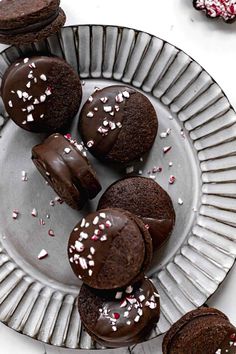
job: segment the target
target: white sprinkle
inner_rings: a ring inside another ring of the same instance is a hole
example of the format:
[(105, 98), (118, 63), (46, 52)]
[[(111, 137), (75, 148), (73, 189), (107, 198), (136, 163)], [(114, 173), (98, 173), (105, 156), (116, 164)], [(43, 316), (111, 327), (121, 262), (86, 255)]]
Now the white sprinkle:
[[(83, 218), (80, 225), (82, 227), (84, 227), (86, 222), (85, 218)], [(74, 231), (76, 231), (79, 229), (77, 228), (78, 229)]]
[(28, 79), (33, 79), (34, 78), (32, 73), (30, 73), (29, 72)]
[(140, 169), (138, 172), (139, 175), (142, 175), (143, 173), (142, 169), (141, 171)]
[(103, 224), (99, 224), (99, 228), (100, 230), (104, 230), (105, 229), (105, 225)]
[(34, 105), (35, 103), (35, 105), (40, 103), (38, 99), (35, 99), (33, 103)]
[(72, 257), (68, 260), (72, 263), (74, 262), (74, 261), (73, 257)]
[(107, 237), (108, 236), (104, 235), (100, 238), (100, 241), (104, 242), (102, 241), (107, 241)]
[(88, 99), (89, 102), (92, 102), (93, 101), (93, 97), (91, 95)]
[(103, 124), (105, 127), (109, 125), (109, 123), (106, 119), (105, 121), (104, 119)]
[(125, 291), (127, 291), (125, 292), (129, 294), (132, 293), (133, 289), (133, 288), (131, 285), (127, 287)]
[(43, 75), (40, 75), (40, 79), (44, 81), (47, 81), (47, 78), (45, 74), (41, 74)]
[(120, 107), (118, 105), (115, 105), (114, 107), (117, 113), (120, 109)]
[(154, 179), (156, 179), (156, 175), (149, 175), (149, 178)]
[(27, 122), (31, 122), (34, 121), (33, 115), (32, 114), (28, 114), (30, 115), (27, 115)]
[(30, 58), (25, 58), (23, 62), (26, 63), (28, 63), (29, 59)]
[(49, 176), (50, 176), (50, 174), (47, 170), (46, 172), (46, 175)]
[(102, 212), (103, 213), (99, 213), (99, 216), (104, 219), (106, 218), (106, 214)]
[(85, 258), (81, 257), (80, 256), (79, 261), (80, 265), (83, 270), (84, 268), (84, 270), (88, 268), (87, 263)]
[(110, 121), (109, 124), (111, 130), (117, 129), (116, 128), (116, 124), (114, 122)]
[(87, 228), (91, 225), (89, 224), (91, 223), (87, 222), (86, 221), (85, 228)]
[(134, 172), (134, 166), (128, 166), (126, 169), (126, 173), (129, 174), (133, 172)]
[(164, 147), (163, 148), (163, 152), (166, 153), (170, 151), (172, 147), (170, 146), (166, 146)]
[(113, 111), (112, 110), (112, 106), (104, 106), (103, 108), (106, 113)]
[(113, 111), (109, 113), (110, 116), (114, 116), (115, 113)]
[(23, 95), (22, 91), (18, 90), (17, 89), (17, 94), (20, 99), (24, 96)]
[(81, 232), (80, 235), (81, 238), (82, 236), (82, 239), (87, 239), (88, 238), (88, 234), (84, 232)]
[(93, 267), (95, 264), (96, 263), (92, 260), (89, 261), (89, 266)]
[(115, 299), (121, 299), (123, 294), (123, 292), (117, 292), (115, 296)]
[(142, 308), (141, 310), (140, 307), (137, 311), (139, 316), (142, 316), (143, 314)]
[(8, 102), (9, 107), (11, 107), (12, 109), (13, 105), (13, 104), (11, 100)]
[(22, 181), (27, 181), (28, 179), (26, 171), (22, 171), (21, 173), (21, 177)]
[(172, 167), (173, 166), (173, 162), (170, 161), (169, 163), (169, 167)]
[(98, 107), (94, 107), (94, 111), (98, 111)]
[(40, 98), (40, 102), (45, 102), (46, 98), (46, 95), (41, 95)]
[(158, 298), (160, 298), (160, 295), (158, 293), (154, 292), (154, 296)]
[(117, 327), (116, 326), (112, 326), (112, 330), (115, 331), (117, 331)]
[(92, 255), (90, 253), (87, 257), (88, 259), (92, 259)]
[(25, 99), (27, 99), (29, 96), (30, 95), (26, 92), (22, 92), (24, 93), (22, 94)]
[(24, 120), (22, 123), (22, 125), (25, 125), (27, 122)]
[(91, 140), (87, 142), (87, 147), (90, 148), (94, 145), (94, 141), (92, 140)]
[(125, 298), (120, 305), (121, 309), (122, 308), (127, 306), (127, 302)]
[(97, 216), (96, 216), (93, 221), (93, 225), (97, 225), (99, 221), (99, 217)]
[(42, 114), (41, 113), (40, 118), (44, 118), (44, 114)]
[(93, 272), (90, 268), (88, 271), (89, 276), (92, 276)]
[(31, 86), (31, 82), (29, 81), (26, 85), (27, 88), (30, 88)]
[(50, 88), (48, 88), (45, 90), (45, 94), (48, 96), (50, 96), (52, 93)]
[(68, 154), (71, 152), (71, 149), (69, 148), (65, 148), (64, 151), (67, 155)]
[(38, 255), (38, 259), (40, 260), (48, 256), (48, 252), (44, 249), (42, 249)]
[(16, 67), (20, 65), (20, 63), (16, 63), (15, 66)]
[(38, 215), (36, 208), (34, 208), (31, 213), (32, 216), (35, 217)]
[(94, 116), (93, 111), (92, 113), (91, 111), (87, 113), (87, 117), (90, 118), (92, 118)]
[(123, 91), (123, 93), (122, 93), (125, 98), (129, 98), (130, 96), (129, 92), (127, 91)]
[(117, 122), (116, 124), (118, 128), (122, 128), (122, 126), (121, 122)]
[(84, 246), (82, 242), (78, 241), (76, 241), (75, 244), (75, 248), (78, 252), (82, 252), (84, 250)]
[(124, 317), (127, 318), (129, 315), (129, 311), (125, 311), (124, 313)]
[(127, 325), (131, 325), (131, 321), (129, 319), (126, 323)]
[(144, 295), (140, 295), (139, 298), (140, 302), (143, 302), (145, 300), (145, 296)]
[(135, 323), (139, 322), (140, 318), (140, 317), (141, 316), (137, 315), (134, 320), (134, 322), (137, 322)]
[(95, 253), (95, 248), (94, 247), (90, 247), (90, 252), (93, 256)]
[(29, 113), (34, 110), (34, 106), (33, 105), (29, 105), (28, 107), (27, 105), (27, 112)]
[(123, 98), (122, 93), (119, 93), (115, 98), (116, 102), (120, 103), (123, 102)]
[(13, 209), (12, 217), (13, 219), (17, 219), (19, 215), (19, 211), (15, 209), (14, 211)]
[(183, 200), (180, 198), (178, 198), (178, 203), (179, 205), (183, 205)]
[(107, 97), (103, 97), (99, 99), (101, 100), (100, 101), (105, 104), (108, 100), (108, 98)]

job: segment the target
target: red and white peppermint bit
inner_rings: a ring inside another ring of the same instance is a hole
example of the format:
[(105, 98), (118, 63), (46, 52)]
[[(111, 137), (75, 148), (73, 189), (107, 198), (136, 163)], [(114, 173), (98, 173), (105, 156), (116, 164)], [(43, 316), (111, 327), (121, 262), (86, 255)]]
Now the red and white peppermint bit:
[(113, 313), (113, 315), (114, 319), (118, 320), (120, 318), (120, 314), (118, 313)]
[(71, 140), (72, 136), (71, 138), (71, 134), (68, 133), (63, 136), (68, 140)]
[(19, 215), (19, 211), (16, 209), (14, 209), (12, 213), (12, 218), (16, 220), (17, 219)]
[(38, 259), (40, 260), (46, 258), (48, 256), (48, 252), (44, 249), (42, 249), (38, 255)]
[(100, 240), (99, 239), (99, 237), (95, 235), (94, 235), (90, 238), (94, 241)]
[(236, 15), (236, 1), (234, 0), (195, 0), (195, 6), (197, 9), (205, 11), (208, 16), (213, 18), (217, 17), (221, 17), (226, 21), (234, 19)]
[(171, 175), (169, 179), (169, 184), (174, 184), (176, 180), (176, 177), (172, 175)]
[(51, 229), (48, 230), (48, 235), (52, 237), (56, 236), (55, 235), (54, 231)]
[(169, 152), (172, 148), (171, 146), (166, 146), (164, 147), (163, 148), (163, 152), (165, 153)]
[(31, 213), (32, 216), (35, 217), (39, 214), (38, 213), (36, 209), (37, 208), (34, 208)]
[(105, 223), (106, 228), (110, 228), (112, 225), (111, 221), (107, 220)]

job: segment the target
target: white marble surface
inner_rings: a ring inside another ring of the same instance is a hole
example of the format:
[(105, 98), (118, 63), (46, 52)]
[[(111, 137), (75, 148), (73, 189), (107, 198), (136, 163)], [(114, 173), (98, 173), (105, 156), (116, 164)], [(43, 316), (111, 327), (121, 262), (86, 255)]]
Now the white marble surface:
[[(110, 24), (126, 26), (149, 32), (167, 40), (185, 51), (201, 64), (212, 76), (223, 89), (234, 107), (236, 109), (235, 78), (235, 69), (236, 47), (235, 43), (236, 29), (236, 24), (228, 25), (220, 21), (210, 21), (192, 8), (192, 0), (147, 0), (146, 2), (134, 0), (121, 0), (117, 1), (107, 0), (91, 0), (87, 1), (67, 0), (61, 0), (62, 5), (67, 15), (67, 24)], [(53, 348), (14, 332), (0, 323), (0, 353), (5, 354), (74, 354), (78, 351)], [(215, 294), (208, 300), (208, 305), (216, 307), (226, 313), (236, 326), (235, 294), (236, 290), (236, 267), (234, 267), (224, 282)], [(136, 346), (133, 352), (137, 354), (161, 354), (161, 337), (148, 343)], [(129, 353), (126, 349), (111, 351), (119, 354)], [(4, 48), (0, 44), (0, 50)]]

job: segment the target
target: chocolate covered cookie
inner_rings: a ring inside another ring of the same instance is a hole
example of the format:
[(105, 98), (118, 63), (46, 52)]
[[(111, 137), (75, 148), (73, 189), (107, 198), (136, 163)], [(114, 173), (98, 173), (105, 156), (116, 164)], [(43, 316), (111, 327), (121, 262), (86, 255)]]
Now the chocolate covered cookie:
[(159, 184), (149, 178), (141, 177), (128, 177), (120, 180), (111, 185), (104, 193), (101, 197), (98, 205), (98, 209), (112, 207), (124, 209), (139, 216), (147, 226), (152, 237), (153, 245), (154, 250), (160, 248), (169, 237), (173, 229), (175, 222), (175, 213), (171, 199), (165, 190), (164, 191)]
[(211, 354), (236, 353), (236, 329), (230, 322), (226, 315), (216, 309), (203, 307), (189, 312), (173, 325), (164, 337), (162, 349), (163, 349), (163, 354)]
[(95, 290), (84, 285), (81, 288), (78, 300), (78, 307), (83, 325), (94, 340), (108, 347), (114, 347), (128, 346), (143, 341), (155, 324), (158, 322), (160, 314), (160, 308), (159, 295), (152, 282), (146, 278), (144, 278), (133, 286), (129, 286), (125, 289), (120, 289), (115, 292), (101, 291)]
[(86, 284), (97, 289), (112, 289), (125, 286), (135, 282), (147, 269), (150, 264), (152, 256), (152, 242), (150, 234), (143, 223), (139, 219), (129, 212), (119, 209), (103, 209), (89, 215), (78, 223), (72, 232), (69, 239), (68, 246), (68, 253), (70, 264), (75, 274)]
[(147, 97), (132, 88), (124, 86), (111, 86), (100, 90), (96, 90), (89, 98), (82, 109), (79, 122), (79, 130), (85, 144), (93, 155), (100, 159), (124, 163), (135, 159), (139, 157), (150, 150), (154, 142), (157, 132), (158, 125), (157, 116), (154, 108)]
[(39, 56), (30, 58), (22, 58), (8, 68), (3, 77), (1, 88), (1, 94), (6, 110), (11, 118), (17, 125), (26, 130), (39, 133), (42, 132), (50, 133), (65, 130), (76, 114), (79, 108), (82, 96), (82, 92), (80, 80), (78, 76), (74, 71), (71, 66), (62, 59), (54, 57)]
[(203, 11), (209, 18), (216, 18), (221, 17), (225, 22), (230, 23), (234, 22), (236, 19), (236, 1), (234, 0), (193, 0), (193, 4), (196, 9), (199, 10)]
[(81, 209), (88, 199), (93, 199), (98, 194), (101, 189), (100, 184), (86, 156), (82, 145), (78, 144), (67, 135), (67, 138), (57, 133), (50, 136), (41, 144), (35, 146), (32, 150), (32, 160), (39, 171), (59, 196), (70, 206), (75, 209)]
[(0, 0), (0, 43), (19, 45), (29, 43), (36, 42), (50, 36), (55, 33), (58, 32), (65, 22), (66, 18), (64, 11), (59, 6), (61, 1), (57, 0)]

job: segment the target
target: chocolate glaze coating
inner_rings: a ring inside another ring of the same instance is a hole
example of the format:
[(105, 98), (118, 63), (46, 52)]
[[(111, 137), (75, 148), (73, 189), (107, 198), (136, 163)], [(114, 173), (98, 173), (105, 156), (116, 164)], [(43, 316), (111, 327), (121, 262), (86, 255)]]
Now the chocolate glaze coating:
[(6, 110), (13, 121), (22, 128), (34, 132), (46, 132), (48, 133), (65, 129), (71, 122), (79, 108), (82, 96), (82, 91), (79, 77), (73, 70), (70, 65), (60, 58), (40, 56), (30, 58), (20, 59), (8, 68), (3, 77), (1, 88), (1, 93)]
[(84, 285), (81, 288), (78, 300), (78, 307), (83, 324), (90, 335), (99, 343), (108, 347), (114, 347), (128, 346), (143, 341), (149, 332), (158, 321), (160, 314), (160, 305), (158, 292), (151, 281), (146, 278), (144, 278), (133, 286), (130, 286), (125, 289), (120, 289), (115, 292), (101, 291), (95, 290)]
[(80, 210), (88, 199), (93, 199), (98, 194), (101, 189), (101, 187), (87, 159), (80, 150), (82, 149), (82, 146), (77, 144), (73, 141), (68, 140), (60, 134), (53, 134), (42, 143), (32, 148), (32, 160), (42, 175), (61, 198), (71, 207)]
[(163, 350), (163, 354), (190, 354), (188, 353), (197, 354), (214, 354), (220, 347), (225, 345), (224, 342), (229, 333), (235, 332), (235, 328), (230, 323), (227, 317), (221, 312), (215, 309), (202, 307), (196, 310), (191, 311), (174, 324), (166, 334), (164, 338), (162, 348)]
[(152, 255), (152, 243), (150, 235), (148, 231), (140, 220), (130, 213), (120, 209), (104, 209), (97, 212), (90, 214), (79, 222), (71, 233), (68, 244), (68, 255), (71, 266), (75, 274), (86, 284), (97, 289), (112, 289), (125, 286), (136, 281), (146, 270), (150, 264)]
[(39, 0), (35, 1), (23, 0), (2, 0), (0, 3), (0, 42), (10, 44), (21, 44), (33, 42), (44, 38), (58, 31), (65, 23), (65, 15), (63, 11), (59, 6), (60, 2), (59, 0)]
[(149, 231), (152, 237), (153, 245), (154, 250), (159, 249), (166, 241), (169, 237), (173, 229), (175, 222), (175, 213), (172, 202), (169, 196), (156, 182), (149, 178), (141, 177), (129, 177), (120, 180), (112, 184), (104, 193), (99, 200), (98, 209), (112, 207), (125, 209), (141, 218), (144, 223), (149, 226)]
[(157, 116), (154, 108), (148, 98), (132, 88), (124, 86), (110, 86), (101, 90), (97, 90), (88, 100), (83, 107), (81, 112), (79, 124), (79, 130), (83, 140), (93, 155), (101, 159), (113, 161), (121, 163), (131, 161), (139, 157), (143, 154), (150, 150), (154, 142), (157, 132), (158, 125)]

